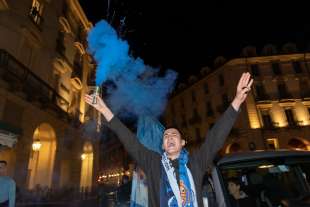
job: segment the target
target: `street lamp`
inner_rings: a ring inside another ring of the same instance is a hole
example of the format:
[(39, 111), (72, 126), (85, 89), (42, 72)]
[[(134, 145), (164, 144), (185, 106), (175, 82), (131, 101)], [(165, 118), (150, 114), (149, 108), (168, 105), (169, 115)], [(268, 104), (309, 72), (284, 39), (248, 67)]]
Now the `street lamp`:
[(84, 152), (81, 156), (81, 160), (85, 160), (86, 156), (86, 154)]
[(39, 151), (41, 147), (42, 144), (41, 143), (39, 139), (38, 139), (34, 140), (34, 141), (32, 145), (33, 152), (34, 151)]

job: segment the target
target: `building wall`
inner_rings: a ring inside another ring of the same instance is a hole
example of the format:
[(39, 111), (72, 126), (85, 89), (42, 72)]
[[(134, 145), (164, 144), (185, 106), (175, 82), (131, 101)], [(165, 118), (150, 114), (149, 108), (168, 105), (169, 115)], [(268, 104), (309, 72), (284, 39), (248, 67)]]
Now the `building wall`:
[[(87, 114), (88, 108), (83, 100), (84, 94), (89, 92), (88, 79), (94, 68), (91, 63), (92, 57), (84, 51), (87, 46), (85, 38), (92, 25), (88, 21), (77, 0), (57, 1), (38, 1), (43, 4), (42, 21), (35, 23), (34, 17), (38, 17), (38, 13), (30, 13), (34, 0), (11, 0), (1, 2), (0, 25), (0, 41), (1, 57), (5, 57), (4, 54), (9, 54), (9, 68), (17, 68), (21, 71), (30, 71), (25, 79), (13, 79), (7, 80), (7, 63), (2, 60), (0, 68), (0, 120), (22, 131), (18, 138), (17, 144), (11, 149), (2, 147), (0, 151), (1, 158), (9, 161), (9, 172), (15, 179), (19, 187), (27, 188), (29, 177), (28, 166), (30, 157), (32, 153), (32, 144), (35, 130), (43, 123), (49, 124), (55, 133), (56, 146), (51, 187), (69, 186), (78, 187), (80, 182), (81, 158), (84, 143), (88, 141), (92, 142), (94, 151), (93, 184), (97, 176), (98, 162), (98, 153), (96, 137), (82, 133), (85, 121), (93, 118), (92, 113)], [(42, 92), (39, 87), (43, 85), (49, 87), (47, 91), (43, 91), (46, 101), (36, 94)], [(38, 85), (30, 87), (34, 82)]]
[[(182, 86), (183, 90), (177, 90), (169, 102), (164, 116), (167, 125), (176, 125), (185, 132), (187, 141), (187, 146), (190, 150), (196, 147), (202, 142), (203, 138), (212, 125), (220, 116), (234, 98), (238, 81), (242, 73), (249, 71), (254, 77), (254, 84), (245, 104), (241, 107), (241, 112), (221, 152), (223, 153), (231, 151), (265, 150), (273, 147), (268, 144), (268, 139), (276, 138), (278, 141), (278, 148), (285, 149), (292, 149), (293, 138), (297, 138), (307, 145), (305, 149), (310, 149), (308, 144), (310, 139), (309, 109), (310, 87), (309, 70), (305, 63), (309, 64), (308, 54), (289, 54), (287, 55), (278, 55), (232, 59), (214, 71), (209, 71), (206, 75), (199, 79), (191, 78), (188, 84)], [(266, 113), (270, 116), (271, 124), (267, 126), (262, 115)], [(289, 125), (287, 116), (293, 117)], [(292, 112), (284, 112), (290, 108)], [(197, 113), (197, 119), (193, 119)], [(292, 113), (288, 116), (286, 113)], [(253, 149), (253, 142), (255, 146)]]

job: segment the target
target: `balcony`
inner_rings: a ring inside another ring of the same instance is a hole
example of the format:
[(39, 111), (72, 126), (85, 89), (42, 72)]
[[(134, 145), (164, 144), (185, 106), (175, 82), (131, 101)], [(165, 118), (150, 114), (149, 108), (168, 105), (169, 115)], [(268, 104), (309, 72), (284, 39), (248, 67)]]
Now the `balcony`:
[(24, 99), (29, 102), (39, 104), (40, 107), (45, 110), (48, 109), (55, 112), (61, 118), (63, 118), (71, 123), (67, 111), (69, 108), (69, 102), (57, 93), (54, 89), (41, 79), (29, 69), (21, 63), (14, 57), (4, 50), (0, 50), (0, 79), (4, 80), (8, 85), (8, 90)]

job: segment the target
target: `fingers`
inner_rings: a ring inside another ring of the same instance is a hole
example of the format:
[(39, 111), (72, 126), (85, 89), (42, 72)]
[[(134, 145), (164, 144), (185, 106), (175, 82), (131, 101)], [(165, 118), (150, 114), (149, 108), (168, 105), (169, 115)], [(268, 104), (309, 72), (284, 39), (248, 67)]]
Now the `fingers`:
[(247, 84), (247, 88), (251, 88), (251, 87), (253, 83), (254, 79), (251, 79), (249, 83)]
[(91, 104), (89, 105), (94, 105), (93, 100), (94, 97), (90, 95), (86, 94), (85, 97), (85, 99), (84, 99), (86, 103)]
[(242, 73), (242, 75), (239, 81), (237, 88), (240, 90), (242, 90), (242, 88), (247, 86), (249, 81), (251, 77), (250, 73), (248, 72), (244, 73)]
[(242, 95), (247, 94), (251, 89), (247, 87), (244, 87), (241, 92)]
[(239, 80), (237, 88), (240, 89), (242, 88), (245, 76), (245, 74), (244, 72)]

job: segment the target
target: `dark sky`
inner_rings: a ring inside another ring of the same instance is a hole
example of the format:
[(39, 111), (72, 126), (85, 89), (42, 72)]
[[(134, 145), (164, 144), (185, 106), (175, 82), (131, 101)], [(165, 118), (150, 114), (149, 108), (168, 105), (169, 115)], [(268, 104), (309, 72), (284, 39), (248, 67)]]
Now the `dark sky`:
[(279, 4), (271, 4), (272, 1), (247, 1), (240, 4), (235, 2), (229, 3), (222, 1), (197, 1), (153, 0), (110, 0), (110, 15), (107, 15), (107, 10), (108, 0), (79, 0), (88, 17), (94, 24), (101, 19), (107, 19), (111, 21), (113, 12), (115, 12), (113, 24), (116, 28), (120, 18), (126, 16), (126, 33), (124, 33), (124, 37), (129, 43), (134, 55), (143, 58), (147, 64), (154, 66), (161, 66), (176, 70), (181, 74), (181, 78), (191, 74), (197, 73), (201, 67), (207, 65), (212, 67), (213, 61), (216, 56), (221, 55), (228, 59), (234, 57), (239, 57), (241, 52), (241, 48), (247, 45), (253, 45), (257, 46), (258, 53), (265, 44), (270, 43), (280, 46), (287, 42), (295, 42), (300, 51), (304, 51), (310, 39), (310, 6), (292, 1), (285, 3), (282, 1), (275, 1)]

